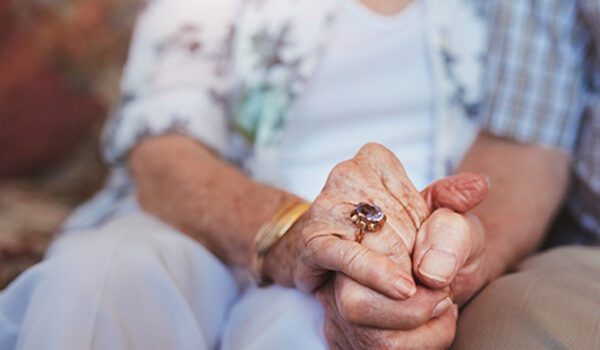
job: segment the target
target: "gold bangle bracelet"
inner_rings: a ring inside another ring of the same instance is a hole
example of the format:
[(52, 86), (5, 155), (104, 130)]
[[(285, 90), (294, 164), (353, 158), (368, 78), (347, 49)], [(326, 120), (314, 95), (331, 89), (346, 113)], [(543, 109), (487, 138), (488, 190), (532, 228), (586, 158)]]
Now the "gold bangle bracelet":
[(287, 204), (276, 213), (273, 218), (262, 225), (257, 234), (254, 242), (254, 246), (251, 258), (250, 270), (255, 282), (259, 286), (267, 286), (273, 282), (265, 278), (262, 271), (265, 258), (271, 249), (287, 232), (293, 224), (297, 221), (299, 217), (307, 211), (312, 203), (296, 201)]

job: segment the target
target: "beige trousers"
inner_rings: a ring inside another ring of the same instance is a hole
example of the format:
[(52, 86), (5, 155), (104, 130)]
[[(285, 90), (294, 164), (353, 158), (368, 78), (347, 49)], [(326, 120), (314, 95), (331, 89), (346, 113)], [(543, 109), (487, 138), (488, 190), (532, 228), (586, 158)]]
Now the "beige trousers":
[(596, 350), (600, 349), (600, 247), (566, 247), (549, 250), (526, 260), (517, 267), (516, 272), (503, 276), (489, 285), (464, 308), (459, 319), (457, 335), (453, 349), (475, 349), (479, 350), (498, 349), (559, 349)]

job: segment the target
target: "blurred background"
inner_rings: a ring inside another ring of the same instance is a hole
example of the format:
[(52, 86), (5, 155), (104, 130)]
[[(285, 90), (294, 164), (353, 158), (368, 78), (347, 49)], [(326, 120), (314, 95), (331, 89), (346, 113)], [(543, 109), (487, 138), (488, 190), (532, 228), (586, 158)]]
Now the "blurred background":
[(107, 170), (101, 163), (99, 153), (99, 134), (102, 123), (119, 94), (118, 83), (136, 13), (142, 0), (0, 0), (0, 290), (25, 269), (39, 261), (53, 236), (70, 211), (78, 204), (90, 197), (102, 186)]

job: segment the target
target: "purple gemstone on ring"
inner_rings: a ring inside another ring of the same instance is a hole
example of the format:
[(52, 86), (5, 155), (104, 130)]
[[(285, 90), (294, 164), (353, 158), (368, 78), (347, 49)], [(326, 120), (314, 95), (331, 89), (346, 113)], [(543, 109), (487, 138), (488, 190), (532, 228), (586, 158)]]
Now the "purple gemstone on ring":
[(356, 205), (356, 212), (359, 218), (370, 223), (377, 223), (384, 219), (384, 214), (382, 210), (377, 206), (373, 204), (365, 203), (360, 203)]

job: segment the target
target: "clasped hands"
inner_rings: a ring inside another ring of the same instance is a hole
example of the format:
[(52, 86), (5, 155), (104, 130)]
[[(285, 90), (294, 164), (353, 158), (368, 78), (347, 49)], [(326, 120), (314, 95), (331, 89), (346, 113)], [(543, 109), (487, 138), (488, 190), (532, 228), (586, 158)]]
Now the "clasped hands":
[[(331, 349), (444, 349), (450, 346), (454, 338), (459, 306), (469, 300), (487, 281), (489, 274), (484, 230), (479, 220), (467, 212), (485, 198), (488, 185), (482, 176), (474, 174), (460, 174), (437, 181), (419, 193), (408, 178), (400, 162), (391, 151), (378, 144), (367, 144), (353, 158), (338, 165), (332, 170), (325, 186), (311, 207), (294, 225), (278, 245), (266, 263), (265, 270), (274, 276), (287, 274), (297, 288), (315, 293), (325, 308), (324, 332)], [(356, 228), (349, 219), (350, 212), (358, 202), (373, 203), (380, 207), (388, 219), (379, 231), (366, 234), (361, 244), (354, 241)]]

